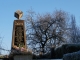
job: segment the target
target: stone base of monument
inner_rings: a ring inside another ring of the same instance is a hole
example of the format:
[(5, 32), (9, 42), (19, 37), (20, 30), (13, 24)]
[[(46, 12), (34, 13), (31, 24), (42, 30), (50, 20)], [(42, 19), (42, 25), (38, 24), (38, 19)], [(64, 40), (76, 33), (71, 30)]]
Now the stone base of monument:
[(13, 59), (14, 60), (32, 60), (32, 52), (30, 51), (24, 51), (16, 50), (12, 50), (11, 54), (10, 52), (9, 58), (11, 58), (11, 60)]
[(15, 55), (13, 59), (16, 60), (32, 60), (32, 55)]

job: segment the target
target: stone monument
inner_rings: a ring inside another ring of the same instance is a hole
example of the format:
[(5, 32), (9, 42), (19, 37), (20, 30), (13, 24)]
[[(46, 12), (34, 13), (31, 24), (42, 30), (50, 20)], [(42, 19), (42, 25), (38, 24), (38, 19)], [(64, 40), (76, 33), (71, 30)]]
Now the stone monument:
[[(24, 20), (19, 19), (23, 16), (23, 12), (19, 10), (17, 10), (14, 14), (14, 15), (17, 19), (18, 20), (14, 20), (13, 25), (12, 39), (11, 51), (10, 56), (14, 56), (14, 60), (27, 60), (27, 58), (30, 60), (31, 60), (30, 56), (31, 57), (31, 55), (29, 55), (29, 52), (27, 50), (26, 37), (25, 25)], [(31, 53), (30, 53), (30, 54), (31, 54)]]

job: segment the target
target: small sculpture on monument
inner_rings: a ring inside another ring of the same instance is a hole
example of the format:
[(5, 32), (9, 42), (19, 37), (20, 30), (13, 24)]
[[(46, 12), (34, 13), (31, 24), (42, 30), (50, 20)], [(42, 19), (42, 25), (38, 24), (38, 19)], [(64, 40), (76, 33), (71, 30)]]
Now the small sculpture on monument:
[(15, 16), (18, 20), (23, 16), (23, 12), (19, 10), (18, 10), (14, 13), (14, 18)]

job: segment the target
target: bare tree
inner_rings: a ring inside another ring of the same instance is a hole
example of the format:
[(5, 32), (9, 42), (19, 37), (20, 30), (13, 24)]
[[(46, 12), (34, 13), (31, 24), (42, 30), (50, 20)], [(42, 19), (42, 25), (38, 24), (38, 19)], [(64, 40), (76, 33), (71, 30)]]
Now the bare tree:
[(80, 30), (76, 24), (75, 16), (72, 15), (71, 18), (71, 39), (72, 43), (80, 43)]
[(40, 14), (35, 17), (34, 18), (35, 14), (33, 11), (28, 11), (29, 15), (28, 13), (26, 20), (26, 24), (27, 30), (26, 29), (27, 33), (27, 40), (28, 42), (27, 43), (29, 44), (33, 51), (33, 53), (38, 54), (40, 53), (41, 54), (49, 53), (50, 52), (50, 48), (52, 47), (56, 47), (62, 44), (62, 43), (67, 41), (66, 36), (67, 38), (67, 29), (68, 29), (66, 24), (68, 23), (66, 23), (68, 20), (68, 14), (66, 12), (59, 10), (61, 11), (56, 11), (52, 14), (46, 13), (48, 14), (42, 15), (40, 15)]

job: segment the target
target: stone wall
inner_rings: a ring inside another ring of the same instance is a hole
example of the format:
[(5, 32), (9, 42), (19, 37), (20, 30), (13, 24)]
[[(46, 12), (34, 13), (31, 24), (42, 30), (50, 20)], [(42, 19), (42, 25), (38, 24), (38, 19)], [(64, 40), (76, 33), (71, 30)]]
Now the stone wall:
[(14, 58), (14, 60), (32, 60), (32, 56), (30, 55), (15, 55)]
[(35, 60), (64, 60), (62, 59), (32, 59)]

